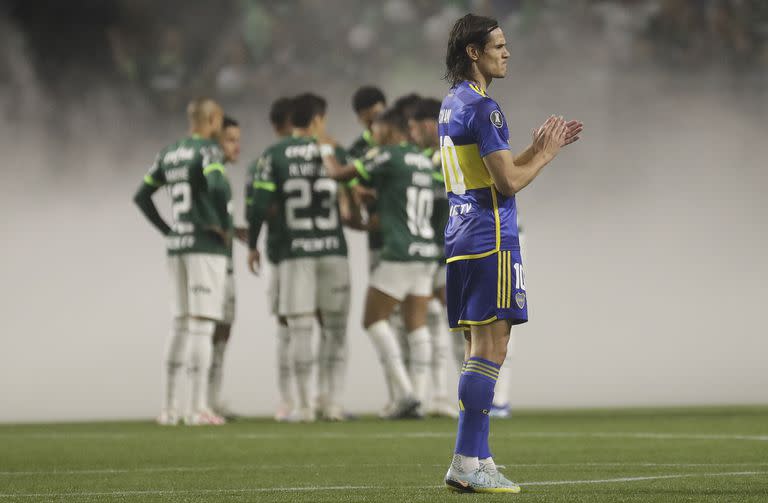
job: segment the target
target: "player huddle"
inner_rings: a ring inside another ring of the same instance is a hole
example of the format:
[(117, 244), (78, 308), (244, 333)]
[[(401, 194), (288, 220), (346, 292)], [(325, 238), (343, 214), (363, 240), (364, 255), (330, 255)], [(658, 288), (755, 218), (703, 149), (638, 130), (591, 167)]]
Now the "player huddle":
[[(346, 416), (341, 403), (346, 377), (348, 309), (350, 302), (350, 272), (343, 226), (368, 232), (370, 280), (362, 322), (380, 358), (389, 395), (380, 415), (387, 418), (421, 417), (427, 414), (457, 417), (458, 409), (447, 388), (452, 353), (460, 366), (463, 359), (463, 342), (449, 336), (445, 314), (444, 228), (448, 218), (437, 131), (440, 101), (410, 93), (389, 106), (382, 90), (364, 85), (352, 97), (352, 106), (364, 130), (348, 149), (342, 148), (326, 131), (327, 104), (322, 97), (309, 93), (274, 101), (269, 117), (277, 139), (248, 169), (246, 188), (246, 229), (234, 227), (227, 167), (239, 160), (240, 127), (212, 99), (199, 99), (189, 104), (190, 135), (160, 152), (134, 199), (147, 217), (167, 237), (169, 266), (173, 290), (173, 328), (167, 349), (164, 403), (158, 421), (162, 424), (223, 424), (230, 414), (220, 402), (223, 358), (234, 314), (232, 240), (239, 239), (248, 245), (250, 271), (258, 273), (262, 262), (258, 239), (264, 228), (266, 256), (273, 268), (268, 287), (271, 313), (277, 318), (277, 378), (281, 401), (274, 416), (281, 421), (345, 420)], [(172, 224), (167, 224), (158, 213), (150, 196), (164, 186), (171, 198)], [(177, 391), (184, 370), (188, 376), (190, 395), (182, 409)]]

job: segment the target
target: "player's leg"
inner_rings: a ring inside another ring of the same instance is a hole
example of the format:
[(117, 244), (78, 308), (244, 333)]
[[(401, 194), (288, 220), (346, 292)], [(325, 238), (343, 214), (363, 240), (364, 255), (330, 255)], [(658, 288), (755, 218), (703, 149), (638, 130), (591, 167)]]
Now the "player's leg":
[(407, 370), (411, 375), (411, 349), (409, 344), (408, 331), (403, 320), (402, 306), (398, 305), (390, 316), (389, 319), (390, 324), (395, 332), (401, 349), (401, 353), (403, 356), (403, 362)]
[(225, 299), (223, 319), (220, 323), (217, 323), (213, 338), (213, 348), (211, 368), (209, 373), (208, 394), (208, 402), (213, 411), (219, 415), (226, 417), (232, 417), (233, 413), (226, 411), (221, 399), (221, 391), (223, 379), (223, 368), (225, 352), (231, 335), (231, 331), (235, 316), (236, 297), (233, 271), (229, 260), (227, 267), (227, 273), (225, 285)]
[(445, 300), (446, 269), (444, 264), (439, 264), (435, 274), (433, 284), (433, 297), (429, 305), (427, 324), (432, 340), (432, 362), (431, 366), (432, 380), (432, 401), (430, 413), (437, 416), (458, 417), (458, 410), (453, 399), (449, 399), (448, 381), (449, 363), (453, 339), (460, 340), (456, 337), (452, 337), (448, 329)]
[(208, 388), (208, 402), (212, 410), (218, 414), (224, 416), (228, 415), (223, 411), (223, 407), (221, 401), (221, 391), (223, 379), (223, 367), (225, 352), (231, 332), (231, 324), (227, 323), (217, 323), (214, 332), (212, 350), (212, 359), (209, 373)]
[(186, 420), (188, 424), (196, 425), (203, 424), (224, 424), (224, 419), (212, 413), (208, 400), (208, 383), (213, 352), (213, 337), (217, 323), (224, 319), (224, 303), (226, 288), (226, 257), (221, 255), (203, 254), (188, 254), (184, 256), (187, 267), (189, 316), (188, 325), (188, 359), (187, 366), (190, 383), (190, 406)]
[(401, 350), (395, 333), (388, 319), (397, 305), (405, 298), (410, 287), (410, 272), (399, 263), (382, 261), (372, 275), (366, 301), (363, 324), (378, 354), (383, 367), (392, 379), (396, 402), (396, 406), (390, 417), (407, 417), (420, 405), (414, 396), (412, 383), (403, 362)]
[(277, 369), (278, 391), (280, 396), (280, 400), (275, 415), (275, 420), (282, 422), (290, 422), (296, 419), (296, 412), (295, 408), (296, 404), (294, 393), (293, 350), (289, 333), (287, 319), (278, 315), (277, 320), (276, 337)]
[(296, 420), (295, 401), (293, 387), (293, 376), (292, 347), (286, 318), (279, 315), (279, 265), (274, 264), (271, 273), (269, 286), (267, 292), (271, 312), (277, 319), (276, 335), (277, 381), (280, 400), (274, 418), (280, 422)]
[(163, 400), (161, 412), (157, 419), (158, 424), (165, 425), (175, 425), (179, 423), (181, 409), (178, 402), (177, 391), (179, 384), (179, 378), (186, 362), (187, 320), (188, 311), (187, 304), (187, 291), (186, 268), (180, 255), (168, 256), (167, 262), (171, 284), (172, 325), (165, 351), (165, 374)]
[(396, 400), (395, 405), (389, 417), (394, 418), (408, 416), (418, 407), (419, 403), (414, 396), (412, 383), (403, 362), (401, 350), (395, 333), (390, 324), (388, 319), (395, 307), (400, 301), (375, 288), (371, 284), (367, 294), (363, 325), (374, 346), (384, 371), (391, 376)]
[[(384, 367), (384, 377), (387, 393), (388, 401), (378, 414), (380, 418), (388, 418), (392, 413), (396, 405), (395, 388), (394, 382), (388, 367)], [(369, 249), (368, 251), (369, 267), (369, 278), (373, 276), (373, 273), (379, 265), (381, 261), (380, 253), (381, 254), (380, 249)]]
[(527, 313), (524, 308), (514, 309), (511, 303), (514, 282), (510, 252), (502, 252), (486, 258), (449, 264), (447, 301), (451, 326), (470, 328), (470, 339), (463, 370), (459, 380), (459, 394), (460, 416), (454, 457), (446, 479), (448, 485), (458, 489), (465, 487), (463, 482), (474, 480), (476, 492), (490, 491), (519, 492), (519, 487), (502, 476), (496, 469), (488, 444), (490, 420), (488, 413), (492, 405), (495, 386), (501, 366), (505, 358), (512, 324), (527, 320)]
[(315, 411), (311, 393), (311, 378), (315, 362), (315, 356), (312, 339), (316, 319), (317, 259), (311, 258), (284, 259), (279, 265), (279, 313), (286, 318), (290, 343), (292, 347), (292, 360), (296, 383), (299, 420), (309, 422), (315, 421)]
[(325, 419), (336, 421), (345, 419), (341, 404), (347, 365), (347, 322), (350, 297), (350, 286), (348, 257), (330, 256), (320, 259), (318, 274), (318, 303), (321, 322), (320, 326), (321, 338), (318, 364), (325, 374), (325, 382), (321, 392), (324, 396), (321, 413)]
[[(408, 295), (402, 305), (402, 312), (404, 324), (408, 335), (408, 343), (411, 353), (411, 373), (415, 396), (422, 404), (426, 403), (429, 388), (432, 354), (432, 343), (427, 323), (428, 306), (432, 296), (432, 288), (434, 272), (436, 263), (416, 263), (403, 265), (409, 269), (412, 280), (409, 290)], [(423, 410), (419, 409), (419, 415), (423, 415)]]
[(493, 404), (489, 414), (490, 417), (502, 418), (506, 418), (510, 416), (510, 398), (511, 368), (514, 347), (515, 343), (515, 332), (513, 328), (510, 334), (509, 342), (505, 359), (502, 365), (496, 385), (495, 390)]
[(458, 417), (458, 410), (455, 399), (450, 398), (448, 386), (448, 374), (455, 368), (450, 364), (451, 358), (453, 339), (458, 339), (449, 332), (444, 306), (434, 298), (429, 302), (427, 324), (430, 334), (432, 347), (431, 380), (432, 384), (430, 414), (454, 418)]

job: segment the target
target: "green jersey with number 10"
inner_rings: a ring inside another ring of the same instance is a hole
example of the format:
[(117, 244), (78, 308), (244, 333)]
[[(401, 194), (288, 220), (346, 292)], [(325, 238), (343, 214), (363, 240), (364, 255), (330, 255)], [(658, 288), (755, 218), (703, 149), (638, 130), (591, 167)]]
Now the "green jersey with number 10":
[[(270, 199), (266, 203), (277, 202), (277, 213), (274, 224), (284, 229), (278, 254), (281, 259), (338, 255), (347, 256), (347, 247), (339, 214), (337, 195), (338, 183), (327, 176), (322, 160), (319, 146), (314, 138), (291, 136), (268, 148), (258, 161), (253, 183), (254, 198), (264, 197)], [(343, 164), (348, 162), (344, 149), (337, 148), (336, 155)]]
[(435, 188), (439, 182), (435, 179), (433, 163), (413, 145), (403, 144), (395, 146), (384, 146), (372, 149), (367, 154), (362, 165), (358, 165), (362, 183), (377, 189), (380, 226), (383, 239), (381, 259), (389, 261), (435, 261), (440, 255), (440, 250), (435, 241), (435, 232), (432, 222), (435, 192)]
[(230, 250), (227, 244), (213, 228), (231, 232), (232, 222), (230, 211), (231, 191), (222, 162), (223, 156), (219, 146), (215, 141), (194, 136), (176, 142), (161, 151), (144, 179), (144, 184), (154, 188), (166, 187), (171, 198), (171, 206), (173, 221), (170, 232), (167, 237), (168, 254), (172, 255), (191, 253), (204, 253), (228, 255)]

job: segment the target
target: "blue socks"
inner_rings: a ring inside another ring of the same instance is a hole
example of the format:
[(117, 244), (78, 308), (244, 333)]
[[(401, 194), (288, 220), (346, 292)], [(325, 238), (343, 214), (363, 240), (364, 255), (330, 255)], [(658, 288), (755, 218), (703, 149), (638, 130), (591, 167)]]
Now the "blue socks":
[(491, 457), (488, 441), (490, 418), (488, 414), (492, 405), (495, 384), (499, 374), (500, 366), (488, 360), (477, 357), (471, 357), (464, 365), (463, 371), (460, 377), (458, 389), (460, 411), (455, 453), (465, 456), (483, 459)]

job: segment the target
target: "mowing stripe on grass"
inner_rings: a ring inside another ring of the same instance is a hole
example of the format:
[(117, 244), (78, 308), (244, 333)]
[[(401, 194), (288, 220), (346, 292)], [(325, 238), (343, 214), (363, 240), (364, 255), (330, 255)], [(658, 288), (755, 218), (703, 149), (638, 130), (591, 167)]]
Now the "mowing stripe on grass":
[[(493, 438), (606, 438), (629, 439), (690, 440), (735, 440), (768, 442), (768, 434), (749, 435), (745, 434), (714, 434), (647, 432), (515, 432), (506, 434), (493, 434)], [(400, 432), (360, 433), (328, 432), (252, 433), (212, 433), (193, 434), (191, 438), (216, 439), (240, 439), (277, 440), (303, 438), (312, 439), (337, 439), (352, 438), (375, 439), (412, 439), (455, 438), (455, 432)], [(104, 439), (147, 438), (147, 432), (137, 433), (61, 432), (26, 432), (12, 433), (0, 432), (0, 438), (65, 439)], [(158, 436), (163, 434), (158, 430)]]
[[(413, 468), (434, 468), (447, 466), (446, 464), (394, 463), (356, 463), (354, 464), (255, 464), (231, 465), (203, 466), (181, 466), (130, 468), (108, 468), (53, 470), (17, 471), (0, 471), (0, 476), (28, 476), (43, 475), (50, 476), (127, 474), (132, 473), (192, 473), (222, 471), (274, 470), (332, 468), (394, 468), (398, 467)], [(768, 466), (768, 462), (716, 463), (668, 463), (646, 462), (585, 462), (581, 463), (515, 463), (499, 464), (499, 468), (536, 468), (559, 467), (635, 467), (658, 468), (692, 468), (699, 467), (703, 468), (720, 467), (757, 467)]]
[[(233, 488), (170, 490), (157, 489), (153, 490), (92, 491), (55, 493), (56, 492), (40, 493), (0, 493), (0, 498), (70, 497), (89, 497), (93, 496), (118, 497), (141, 495), (196, 494), (205, 494), (285, 492), (337, 491), (358, 490), (369, 490), (392, 489), (387, 486), (348, 486), (320, 486), (253, 488)], [(736, 472), (696, 473), (633, 477), (626, 477), (607, 479), (569, 480), (555, 481), (538, 481), (520, 483), (521, 486), (550, 486), (565, 485), (621, 483), (686, 478), (708, 478), (768, 475), (768, 471), (743, 471)], [(421, 486), (399, 487), (403, 489), (433, 489), (445, 487), (441, 485), (431, 485), (429, 486)]]

